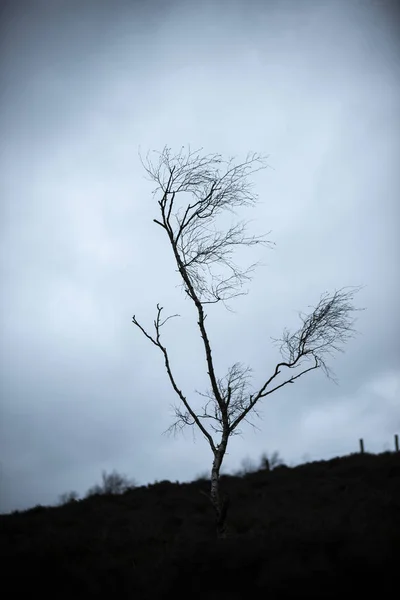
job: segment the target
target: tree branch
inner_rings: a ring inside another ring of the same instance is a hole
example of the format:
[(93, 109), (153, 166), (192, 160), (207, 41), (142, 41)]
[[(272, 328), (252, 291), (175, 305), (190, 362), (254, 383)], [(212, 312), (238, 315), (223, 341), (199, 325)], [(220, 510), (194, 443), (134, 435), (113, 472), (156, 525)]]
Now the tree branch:
[[(291, 334), (288, 330), (284, 330), (283, 339), (273, 341), (281, 343), (280, 350), (283, 360), (277, 364), (273, 374), (263, 385), (256, 395), (250, 397), (248, 404), (243, 408), (243, 413), (237, 417), (231, 425), (232, 431), (250, 411), (260, 399), (288, 384), (293, 382), (301, 376), (310, 371), (321, 367), (327, 376), (332, 379), (332, 373), (326, 363), (326, 355), (332, 355), (334, 351), (342, 351), (341, 345), (356, 334), (354, 327), (355, 320), (352, 316), (352, 313), (362, 310), (354, 307), (353, 302), (354, 295), (362, 288), (358, 287), (343, 288), (330, 295), (326, 293), (322, 295), (319, 302), (309, 315), (299, 314), (303, 324), (295, 333)], [(271, 384), (281, 372), (282, 367), (290, 369), (300, 367), (303, 360), (312, 360), (314, 364), (289, 378), (282, 383), (270, 389)]]
[(192, 409), (182, 391), (178, 387), (177, 385), (171, 369), (169, 356), (166, 347), (162, 345), (160, 335), (160, 328), (170, 319), (180, 315), (171, 315), (162, 321), (161, 320), (161, 313), (164, 308), (157, 304), (157, 316), (154, 321), (154, 325), (156, 334), (155, 337), (151, 336), (138, 321), (134, 314), (132, 321), (152, 343), (160, 349), (163, 354), (166, 370), (173, 388), (176, 393), (184, 405), (188, 413), (199, 428), (210, 444), (211, 448), (215, 448), (214, 442), (210, 434), (204, 427), (197, 416)]

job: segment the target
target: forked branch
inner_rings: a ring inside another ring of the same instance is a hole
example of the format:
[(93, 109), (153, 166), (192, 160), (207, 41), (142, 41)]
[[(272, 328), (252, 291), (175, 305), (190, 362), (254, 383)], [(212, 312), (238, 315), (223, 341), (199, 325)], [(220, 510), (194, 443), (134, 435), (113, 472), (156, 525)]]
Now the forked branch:
[(164, 357), (165, 367), (172, 386), (174, 390), (186, 408), (187, 414), (186, 421), (190, 417), (199, 428), (207, 439), (211, 447), (215, 447), (214, 442), (210, 434), (204, 427), (195, 413), (190, 406), (185, 396), (182, 391), (178, 386), (172, 371), (169, 357), (167, 349), (161, 342), (161, 327), (170, 319), (179, 316), (177, 314), (169, 316), (163, 320), (161, 320), (161, 315), (163, 308), (157, 303), (157, 316), (154, 322), (155, 336), (150, 335), (138, 321), (133, 314), (132, 321), (152, 343), (160, 349)]
[[(326, 355), (333, 355), (335, 351), (343, 352), (342, 345), (357, 333), (354, 327), (355, 320), (353, 313), (365, 309), (355, 308), (353, 302), (354, 295), (363, 288), (359, 287), (342, 288), (331, 295), (327, 293), (322, 295), (319, 302), (308, 315), (299, 314), (303, 324), (297, 331), (292, 334), (285, 328), (282, 338), (274, 341), (280, 343), (280, 350), (283, 360), (277, 364), (273, 373), (266, 381), (256, 394), (250, 397), (248, 403), (240, 407), (242, 412), (234, 421), (231, 426), (233, 431), (240, 422), (254, 407), (259, 400), (294, 381), (306, 373), (321, 367), (330, 379), (334, 380), (333, 374), (326, 363)], [(282, 382), (274, 385), (275, 380), (281, 372), (282, 368), (295, 369), (301, 368), (305, 361), (306, 366)]]
[[(233, 252), (241, 246), (250, 247), (257, 245), (274, 245), (263, 236), (246, 235), (247, 222), (239, 221), (224, 230), (216, 226), (216, 220), (222, 213), (227, 211), (234, 214), (236, 208), (255, 205), (258, 196), (252, 190), (253, 185), (247, 178), (252, 174), (267, 167), (266, 157), (251, 152), (242, 163), (235, 164), (233, 158), (224, 161), (220, 154), (199, 155), (200, 151), (182, 150), (174, 156), (170, 148), (165, 147), (159, 155), (158, 161), (153, 161), (148, 154), (142, 163), (151, 180), (157, 184), (154, 194), (161, 192), (162, 196), (158, 203), (162, 218), (153, 220), (167, 232), (183, 282), (183, 286), (192, 299), (204, 303), (224, 302), (246, 292), (242, 290), (243, 284), (248, 281), (257, 263), (245, 268), (239, 267), (232, 259)], [(179, 205), (176, 197), (180, 194), (189, 200)]]

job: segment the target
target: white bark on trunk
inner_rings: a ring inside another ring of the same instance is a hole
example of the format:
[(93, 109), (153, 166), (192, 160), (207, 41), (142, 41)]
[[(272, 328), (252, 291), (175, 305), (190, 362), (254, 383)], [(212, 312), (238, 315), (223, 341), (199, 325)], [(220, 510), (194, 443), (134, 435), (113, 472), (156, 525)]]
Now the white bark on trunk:
[(222, 500), (220, 493), (219, 484), (220, 468), (226, 451), (227, 439), (223, 439), (221, 443), (214, 454), (214, 457), (211, 474), (211, 483), (210, 498), (214, 508), (216, 515), (217, 536), (220, 538), (225, 538), (227, 531), (226, 526), (227, 508), (228, 508), (226, 499)]

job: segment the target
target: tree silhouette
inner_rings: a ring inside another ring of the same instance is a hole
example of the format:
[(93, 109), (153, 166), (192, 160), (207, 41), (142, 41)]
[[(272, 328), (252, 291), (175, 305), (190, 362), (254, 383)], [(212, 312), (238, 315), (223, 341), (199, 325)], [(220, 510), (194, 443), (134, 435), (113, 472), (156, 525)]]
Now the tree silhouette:
[[(141, 331), (162, 353), (168, 378), (181, 403), (175, 407), (175, 420), (167, 432), (180, 430), (186, 426), (196, 425), (208, 442), (213, 453), (210, 498), (216, 514), (217, 536), (226, 537), (227, 499), (221, 496), (219, 486), (220, 471), (230, 437), (240, 432), (238, 427), (256, 408), (258, 401), (309, 372), (321, 368), (330, 379), (332, 375), (326, 360), (355, 334), (353, 312), (357, 310), (353, 305), (353, 296), (360, 288), (343, 288), (330, 294), (325, 293), (308, 315), (300, 313), (301, 325), (294, 333), (284, 330), (282, 338), (274, 341), (280, 345), (281, 359), (255, 393), (250, 386), (251, 369), (239, 362), (234, 363), (223, 378), (217, 376), (207, 328), (205, 306), (222, 302), (228, 309), (227, 301), (245, 293), (243, 285), (250, 280), (257, 263), (243, 269), (233, 261), (233, 254), (241, 246), (251, 247), (257, 245), (272, 246), (265, 236), (246, 235), (248, 222), (239, 221), (224, 230), (217, 225), (219, 215), (228, 212), (235, 214), (236, 208), (256, 205), (257, 196), (253, 191), (249, 176), (267, 167), (266, 157), (253, 153), (248, 155), (244, 161), (237, 163), (232, 159), (224, 160), (220, 154), (203, 155), (201, 150), (182, 149), (174, 155), (169, 147), (164, 148), (154, 163), (149, 154), (142, 162), (147, 174), (156, 185), (153, 196), (158, 198), (159, 217), (153, 220), (166, 234), (186, 295), (193, 303), (203, 344), (210, 389), (200, 395), (207, 399), (200, 412), (195, 410), (176, 380), (167, 348), (161, 337), (161, 329), (170, 319), (179, 315), (162, 316), (163, 307), (158, 303), (153, 334), (145, 329), (134, 315), (132, 321)], [(288, 373), (282, 381), (277, 378), (283, 372)]]
[(131, 488), (135, 487), (135, 482), (126, 476), (121, 474), (115, 470), (109, 474), (105, 471), (102, 472), (102, 484), (96, 484), (89, 489), (86, 494), (86, 497), (97, 495), (103, 495), (107, 494), (118, 495), (122, 494)]

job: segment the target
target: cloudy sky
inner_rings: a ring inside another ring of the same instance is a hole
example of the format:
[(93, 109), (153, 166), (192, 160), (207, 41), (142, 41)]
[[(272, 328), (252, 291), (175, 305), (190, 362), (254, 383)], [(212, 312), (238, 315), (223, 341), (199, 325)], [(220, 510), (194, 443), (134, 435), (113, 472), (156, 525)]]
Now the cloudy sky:
[(211, 467), (211, 451), (200, 433), (169, 437), (161, 435), (172, 422), (171, 404), (177, 402), (165, 374), (161, 353), (130, 323), (134, 312), (144, 325), (151, 326), (157, 302), (182, 317), (170, 322), (163, 332), (179, 385), (197, 407), (202, 400), (193, 390), (206, 388), (205, 365), (193, 307), (181, 291), (165, 234), (151, 219), (158, 216), (151, 183), (147, 181), (137, 153), (186, 146), (243, 158), (249, 150), (268, 154), (270, 168), (253, 177), (261, 204), (247, 214), (256, 234), (267, 230), (277, 246), (250, 254), (265, 264), (256, 273), (248, 295), (232, 303), (233, 314), (219, 305), (209, 307), (207, 321), (219, 376), (237, 360), (252, 366), (255, 387), (271, 374), (280, 355), (269, 339), (298, 324), (298, 312), (316, 303), (322, 293), (346, 286), (365, 286), (357, 297), (359, 334), (331, 364), (340, 383), (336, 386), (316, 370), (264, 400), (256, 431), (248, 424), (232, 440), (225, 462), (226, 473), (239, 468), (244, 457), (258, 461), (262, 453), (278, 450), (288, 464), (355, 452), (362, 436), (367, 450), (379, 452), (393, 447), (393, 435), (400, 432), (400, 374), (398, 253), (399, 249), (400, 69), (400, 40), (395, 2), (366, 0), (198, 1), (191, 0), (107, 1), (17, 0), (3, 4), (0, 63), (1, 283), (0, 511), (4, 512), (57, 501), (59, 493), (75, 490), (81, 494), (101, 478), (101, 471), (116, 469), (143, 484), (164, 479), (187, 481)]

